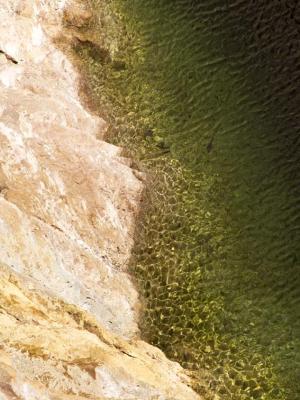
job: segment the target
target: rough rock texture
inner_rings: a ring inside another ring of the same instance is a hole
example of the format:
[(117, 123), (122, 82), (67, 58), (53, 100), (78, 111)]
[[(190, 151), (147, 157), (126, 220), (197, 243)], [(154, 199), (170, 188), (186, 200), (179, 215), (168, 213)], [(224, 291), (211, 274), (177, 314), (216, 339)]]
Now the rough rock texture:
[(137, 173), (129, 168), (130, 162), (121, 156), (119, 148), (98, 139), (105, 131), (106, 125), (104, 121), (88, 113), (81, 105), (78, 94), (78, 76), (68, 59), (52, 43), (61, 34), (62, 16), (76, 26), (82, 26), (92, 15), (79, 3), (62, 0), (0, 0), (0, 234), (0, 399), (149, 399), (198, 399), (197, 395), (188, 387), (189, 381), (178, 364), (168, 361), (160, 351), (139, 340), (137, 324), (138, 304), (137, 294), (125, 269), (131, 252), (133, 226), (138, 207), (142, 186)]

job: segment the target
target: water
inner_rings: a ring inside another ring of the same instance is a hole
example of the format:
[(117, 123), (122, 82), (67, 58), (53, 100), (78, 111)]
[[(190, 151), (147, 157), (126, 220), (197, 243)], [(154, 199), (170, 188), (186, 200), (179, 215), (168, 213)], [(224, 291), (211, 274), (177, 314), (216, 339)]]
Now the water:
[(299, 239), (300, 217), (300, 44), (300, 7), (296, 1), (166, 0), (129, 0), (105, 2), (95, 0), (95, 9), (99, 18), (94, 27), (102, 47), (110, 53), (109, 58), (87, 48), (77, 49), (84, 61), (88, 87), (93, 95), (95, 106), (111, 123), (111, 140), (126, 147), (137, 163), (138, 168), (148, 171), (149, 187), (145, 197), (146, 211), (137, 230), (137, 243), (131, 266), (145, 301), (145, 310), (141, 325), (144, 337), (165, 351), (168, 356), (181, 362), (196, 379), (195, 388), (208, 399), (240, 399), (300, 400), (300, 270)]

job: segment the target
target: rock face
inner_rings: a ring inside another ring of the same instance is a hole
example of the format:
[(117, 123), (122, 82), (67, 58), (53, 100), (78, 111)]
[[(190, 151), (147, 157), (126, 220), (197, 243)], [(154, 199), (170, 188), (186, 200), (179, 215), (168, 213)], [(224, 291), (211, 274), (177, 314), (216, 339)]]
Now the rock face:
[(120, 149), (99, 139), (106, 129), (105, 121), (88, 113), (81, 104), (78, 93), (79, 76), (64, 54), (54, 46), (53, 42), (61, 33), (63, 16), (77, 26), (84, 24), (91, 14), (81, 4), (63, 0), (0, 0), (0, 226), (0, 400), (24, 399), (28, 400), (67, 399), (198, 399), (197, 395), (190, 389), (188, 379), (178, 364), (168, 361), (159, 350), (139, 340), (137, 323), (139, 303), (136, 291), (126, 270), (133, 242), (132, 235), (143, 184), (122, 155)]

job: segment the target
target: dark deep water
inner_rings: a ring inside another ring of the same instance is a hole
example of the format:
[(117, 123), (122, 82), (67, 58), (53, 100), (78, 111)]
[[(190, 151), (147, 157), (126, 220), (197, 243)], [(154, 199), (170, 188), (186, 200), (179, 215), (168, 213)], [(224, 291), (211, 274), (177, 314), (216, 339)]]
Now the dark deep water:
[[(161, 347), (168, 355), (196, 373), (207, 384), (197, 388), (208, 398), (221, 399), (300, 400), (300, 105), (300, 2), (293, 0), (193, 0), (113, 0), (124, 25), (116, 58), (122, 58), (122, 63), (99, 64), (93, 71), (94, 79), (90, 78), (100, 104), (109, 102), (117, 111), (109, 117), (117, 126), (116, 142), (129, 148), (144, 167), (157, 172), (158, 180), (152, 189), (154, 199), (141, 228), (142, 238), (137, 246), (133, 268), (145, 299), (146, 308), (142, 326), (145, 335), (152, 343)], [(220, 396), (212, 397), (210, 390)]]

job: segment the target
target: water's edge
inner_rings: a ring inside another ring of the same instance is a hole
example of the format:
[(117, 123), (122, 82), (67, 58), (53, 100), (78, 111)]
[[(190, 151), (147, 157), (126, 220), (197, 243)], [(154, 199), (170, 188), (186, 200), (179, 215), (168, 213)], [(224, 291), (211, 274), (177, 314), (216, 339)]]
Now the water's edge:
[[(168, 32), (172, 32), (172, 18), (163, 20), (164, 13), (172, 16), (168, 4), (159, 2), (160, 17), (150, 3), (143, 8), (142, 2), (103, 2), (94, 0), (95, 24), (81, 31), (90, 39), (74, 44), (86, 77), (85, 88), (92, 97), (94, 110), (100, 110), (110, 126), (108, 134), (111, 141), (126, 148), (137, 164), (137, 168), (148, 173), (148, 190), (145, 195), (145, 208), (136, 231), (136, 250), (130, 265), (144, 299), (146, 309), (140, 324), (145, 339), (164, 350), (169, 357), (179, 361), (198, 378), (197, 391), (210, 399), (217, 394), (223, 398), (246, 399), (294, 400), (299, 390), (297, 383), (298, 371), (294, 353), (299, 341), (296, 280), (287, 294), (284, 285), (288, 272), (281, 269), (282, 263), (293, 276), (297, 259), (297, 251), (292, 249), (296, 237), (285, 220), (292, 221), (297, 230), (296, 210), (297, 192), (291, 181), (282, 187), (287, 170), (273, 169), (280, 156), (265, 132), (275, 129), (269, 113), (275, 113), (281, 102), (259, 104), (260, 90), (249, 94), (249, 84), (239, 85), (242, 77), (236, 65), (239, 56), (244, 63), (244, 54), (239, 55), (241, 43), (237, 34), (223, 45), (230, 63), (224, 64), (224, 55), (217, 51), (218, 38), (211, 32), (206, 36), (212, 39), (209, 50), (205, 43), (193, 59), (187, 45), (178, 55), (168, 48)], [(171, 80), (170, 67), (173, 75), (180, 76), (180, 68), (186, 68), (183, 80)], [(201, 71), (196, 73), (192, 66), (203, 56)], [(190, 34), (187, 24), (177, 25), (182, 28), (181, 38)], [(189, 134), (196, 129), (204, 132), (201, 140)], [(274, 298), (272, 290), (284, 299), (273, 306)], [(276, 211), (284, 208), (288, 210), (276, 220)], [(194, 103), (202, 110), (195, 119)], [(201, 80), (206, 75), (200, 92), (196, 81)], [(237, 126), (241, 134), (237, 137), (231, 126)], [(234, 170), (234, 180), (224, 172)], [(295, 178), (295, 169), (290, 168), (287, 173)], [(247, 133), (250, 129), (258, 133), (251, 138)], [(297, 163), (297, 152), (289, 157)], [(275, 209), (273, 215), (266, 212), (271, 206)], [(265, 72), (257, 67), (264, 80)], [(196, 98), (200, 95), (206, 97), (203, 101)], [(275, 289), (282, 283), (283, 291)], [(180, 18), (190, 18), (188, 12)], [(256, 155), (249, 159), (247, 152)], [(260, 297), (262, 292), (267, 293), (265, 298)], [(160, 29), (162, 19), (166, 25)], [(258, 188), (258, 178), (263, 184)], [(202, 29), (195, 21), (195, 28)], [(278, 124), (280, 133), (283, 125)], [(213, 90), (209, 87), (211, 78)]]

